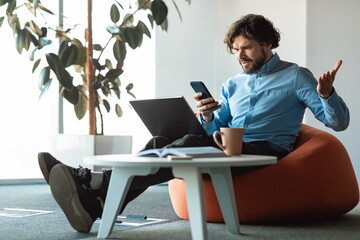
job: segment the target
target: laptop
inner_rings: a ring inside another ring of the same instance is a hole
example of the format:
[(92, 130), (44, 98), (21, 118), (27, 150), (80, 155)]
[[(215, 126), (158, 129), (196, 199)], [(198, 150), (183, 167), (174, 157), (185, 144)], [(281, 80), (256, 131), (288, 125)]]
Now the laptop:
[(196, 117), (193, 111), (183, 96), (175, 96), (177, 97), (156, 98), (152, 99), (132, 100), (129, 102), (133, 108), (137, 113), (147, 128), (153, 136), (161, 136), (168, 137), (173, 140), (181, 138), (187, 134), (192, 134), (208, 136), (206, 131)]

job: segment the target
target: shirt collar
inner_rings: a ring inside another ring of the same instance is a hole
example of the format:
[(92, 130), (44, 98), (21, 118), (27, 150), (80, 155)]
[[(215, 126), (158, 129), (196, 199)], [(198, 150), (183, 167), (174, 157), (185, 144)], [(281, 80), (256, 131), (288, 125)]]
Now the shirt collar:
[(262, 66), (260, 73), (257, 74), (262, 74), (267, 73), (274, 69), (274, 68), (278, 63), (280, 60), (279, 56), (278, 55), (275, 51), (271, 51), (273, 52), (273, 56), (271, 58), (267, 63)]

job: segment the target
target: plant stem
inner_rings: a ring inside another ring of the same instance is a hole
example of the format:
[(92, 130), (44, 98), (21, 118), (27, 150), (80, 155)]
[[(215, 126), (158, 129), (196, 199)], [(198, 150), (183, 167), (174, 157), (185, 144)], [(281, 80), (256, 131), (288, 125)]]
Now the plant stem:
[(92, 31), (92, 0), (88, 0), (88, 27), (86, 33), (87, 48), (86, 49), (86, 72), (87, 86), (89, 93), (88, 103), (89, 115), (89, 134), (91, 135), (95, 135), (96, 133), (96, 114), (95, 110), (96, 104), (96, 93), (93, 87), (93, 84), (95, 76), (95, 72), (94, 65), (91, 63), (90, 58), (93, 54)]
[(104, 51), (107, 47), (113, 37), (111, 36), (109, 40), (107, 42), (104, 48), (103, 47), (98, 58), (98, 62), (100, 60), (101, 56), (102, 55)]
[(99, 134), (103, 135), (104, 134), (103, 119), (103, 115), (99, 104), (98, 102), (97, 107), (98, 111), (100, 115), (101, 125), (101, 133)]

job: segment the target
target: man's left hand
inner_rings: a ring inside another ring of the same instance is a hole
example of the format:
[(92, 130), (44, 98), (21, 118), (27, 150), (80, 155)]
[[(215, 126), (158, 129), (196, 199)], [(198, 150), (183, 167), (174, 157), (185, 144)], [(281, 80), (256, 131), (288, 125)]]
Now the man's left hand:
[(339, 60), (331, 71), (327, 71), (327, 72), (322, 74), (318, 79), (317, 91), (323, 99), (324, 98), (329, 98), (333, 92), (333, 83), (335, 79), (335, 76), (342, 63), (342, 60)]

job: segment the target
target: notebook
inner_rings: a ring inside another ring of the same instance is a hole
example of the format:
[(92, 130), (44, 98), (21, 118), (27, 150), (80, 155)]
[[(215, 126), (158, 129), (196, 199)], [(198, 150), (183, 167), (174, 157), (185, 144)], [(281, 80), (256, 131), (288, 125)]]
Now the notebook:
[(163, 136), (175, 140), (181, 138), (187, 134), (194, 134), (207, 136), (207, 133), (196, 117), (193, 111), (183, 96), (175, 96), (177, 97), (156, 98), (152, 99), (132, 100), (129, 102), (133, 108), (137, 113), (147, 128), (153, 136)]
[(192, 157), (196, 158), (215, 157), (226, 157), (227, 155), (221, 149), (210, 146), (205, 146), (201, 147), (190, 147), (168, 148), (160, 148), (150, 149), (138, 152), (136, 156), (145, 156), (166, 157), (172, 155), (180, 157)]

